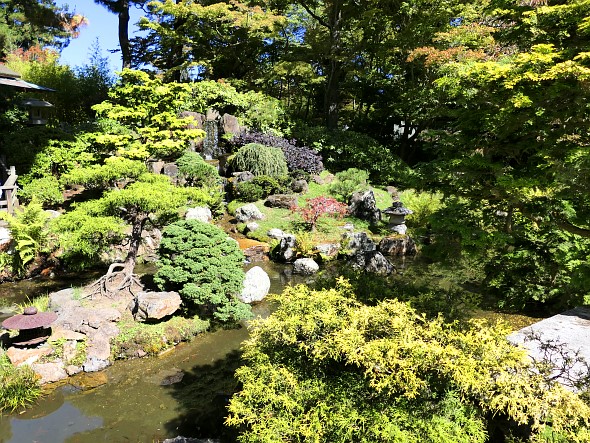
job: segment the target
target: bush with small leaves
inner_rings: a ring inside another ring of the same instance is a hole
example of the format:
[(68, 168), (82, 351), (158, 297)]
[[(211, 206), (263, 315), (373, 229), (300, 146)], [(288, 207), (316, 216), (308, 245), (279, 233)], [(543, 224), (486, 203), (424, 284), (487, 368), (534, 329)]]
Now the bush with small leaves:
[(220, 177), (217, 168), (205, 161), (198, 153), (189, 151), (184, 153), (176, 162), (180, 174), (186, 181), (187, 185), (192, 186), (214, 186), (220, 184)]
[(238, 200), (242, 202), (255, 202), (266, 197), (265, 192), (262, 186), (256, 184), (251, 181), (247, 182), (242, 182), (235, 185), (232, 191), (233, 197)]
[(289, 140), (269, 134), (264, 134), (256, 132), (252, 132), (234, 138), (230, 141), (230, 145), (236, 148), (251, 143), (255, 143), (279, 148), (283, 151), (288, 167), (290, 171), (302, 170), (312, 174), (318, 174), (324, 170), (321, 155), (314, 150), (306, 146), (301, 146), (297, 145), (297, 141), (294, 139)]
[(288, 174), (288, 170), (284, 154), (278, 149), (254, 143), (250, 143), (240, 148), (233, 158), (231, 163), (234, 169), (238, 171), (249, 171), (256, 176), (265, 175), (273, 177), (283, 176)]
[(448, 324), (441, 315), (429, 320), (408, 304), (389, 298), (370, 306), (358, 303), (349, 283), (341, 278), (337, 286), (328, 290), (315, 291), (304, 285), (287, 288), (282, 295), (273, 297), (277, 309), (266, 319), (255, 322), (250, 329), (250, 338), (243, 345), (244, 365), (235, 372), (242, 389), (231, 398), (226, 423), (240, 431), (239, 442), (349, 443), (354, 442), (477, 443), (491, 441), (487, 430), (494, 429), (492, 441), (547, 442), (590, 442), (590, 407), (581, 397), (543, 375), (526, 356), (526, 351), (513, 345), (505, 339), (509, 329), (502, 323), (490, 326), (481, 321)]
[(367, 171), (351, 168), (336, 174), (336, 181), (331, 184), (329, 189), (330, 193), (336, 197), (339, 200), (343, 202), (348, 202), (353, 193), (359, 191), (364, 190), (368, 188), (368, 182), (369, 174)]
[(195, 220), (183, 220), (174, 223), (165, 228), (159, 250), (160, 258), (154, 280), (162, 290), (177, 291), (189, 309), (205, 317), (211, 316), (220, 322), (234, 322), (251, 316), (250, 307), (236, 298), (242, 289), (244, 277), (243, 266), (244, 257), (236, 242), (227, 236), (226, 232), (215, 226)]
[(38, 179), (34, 179), (28, 184), (23, 186), (23, 188), (19, 193), (19, 198), (21, 202), (28, 203), (34, 199), (38, 202), (44, 205), (56, 205), (64, 202), (62, 188), (58, 180), (54, 176), (50, 175)]

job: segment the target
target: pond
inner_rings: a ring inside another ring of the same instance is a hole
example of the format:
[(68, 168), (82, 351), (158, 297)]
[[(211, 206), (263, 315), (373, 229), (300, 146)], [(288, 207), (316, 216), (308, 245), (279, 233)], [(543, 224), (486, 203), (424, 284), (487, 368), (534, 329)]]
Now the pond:
[[(47, 442), (51, 443), (138, 442), (155, 442), (181, 435), (200, 438), (216, 437), (223, 442), (235, 442), (235, 435), (223, 427), (223, 418), (229, 397), (238, 388), (232, 374), (240, 364), (240, 345), (248, 336), (248, 329), (244, 326), (239, 329), (219, 330), (196, 337), (192, 342), (183, 344), (159, 357), (120, 361), (100, 373), (84, 374), (68, 379), (65, 384), (51, 391), (32, 408), (21, 414), (0, 416), (0, 443)], [(69, 282), (29, 281), (0, 286), (0, 296), (13, 302), (22, 302), (25, 294), (31, 296), (40, 295), (75, 284)], [(271, 292), (278, 293), (288, 284), (306, 283), (306, 278), (285, 273), (288, 267), (270, 262), (258, 262), (245, 268), (257, 265), (263, 267), (271, 277)], [(253, 307), (255, 315), (264, 318), (270, 314), (272, 307), (264, 302)], [(521, 327), (531, 323), (535, 319), (520, 316), (514, 319), (504, 316), (504, 320), (513, 321)], [(482, 310), (476, 316), (497, 319), (495, 314)]]
[[(196, 337), (192, 342), (183, 344), (159, 357), (120, 361), (100, 373), (84, 374), (69, 378), (66, 384), (55, 389), (43, 398), (32, 408), (21, 414), (0, 416), (0, 443), (46, 442), (50, 443), (73, 442), (81, 443), (108, 442), (155, 442), (180, 435), (205, 438), (214, 436), (228, 442), (235, 441), (235, 437), (222, 428), (226, 403), (237, 386), (232, 374), (240, 363), (240, 345), (248, 336), (247, 327), (238, 329), (220, 330)], [(0, 286), (11, 303), (23, 301), (25, 293), (30, 297), (66, 287), (71, 284), (47, 281), (27, 281)], [(268, 262), (254, 264), (265, 268), (271, 279), (271, 292), (278, 293), (289, 283), (305, 282), (305, 277), (285, 275), (283, 266)], [(263, 302), (253, 308), (257, 317), (267, 317), (271, 311), (269, 304)]]

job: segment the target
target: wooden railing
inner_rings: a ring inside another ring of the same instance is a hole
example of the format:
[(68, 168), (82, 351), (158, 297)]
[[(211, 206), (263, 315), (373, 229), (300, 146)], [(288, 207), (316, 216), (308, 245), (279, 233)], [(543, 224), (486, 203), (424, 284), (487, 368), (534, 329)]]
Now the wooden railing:
[(6, 211), (11, 214), (13, 214), (15, 209), (18, 208), (19, 204), (17, 196), (17, 190), (18, 188), (16, 183), (17, 177), (15, 167), (11, 166), (7, 171), (8, 177), (4, 183), (0, 188), (1, 192), (0, 197), (0, 211)]

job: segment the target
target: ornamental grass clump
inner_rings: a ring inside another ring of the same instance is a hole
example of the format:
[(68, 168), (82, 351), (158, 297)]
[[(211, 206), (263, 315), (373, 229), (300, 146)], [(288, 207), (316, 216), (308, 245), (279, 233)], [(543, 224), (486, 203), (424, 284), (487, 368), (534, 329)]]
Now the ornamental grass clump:
[(41, 394), (41, 388), (38, 382), (38, 378), (34, 371), (27, 365), (17, 367), (13, 366), (5, 353), (0, 349), (0, 412), (5, 411), (11, 412), (24, 407), (34, 402)]
[(288, 169), (284, 154), (281, 150), (275, 148), (254, 143), (250, 143), (240, 148), (233, 158), (232, 163), (233, 168), (238, 171), (250, 171), (253, 175), (258, 176), (265, 175), (273, 177), (280, 177), (288, 174)]
[(236, 242), (218, 227), (195, 220), (183, 220), (174, 223), (165, 228), (159, 250), (160, 258), (158, 265), (159, 269), (154, 277), (154, 281), (162, 290), (179, 292), (186, 309), (198, 314), (201, 318), (210, 317), (222, 322), (234, 322), (251, 316), (250, 307), (236, 298), (242, 290), (244, 278), (243, 266), (244, 256)]

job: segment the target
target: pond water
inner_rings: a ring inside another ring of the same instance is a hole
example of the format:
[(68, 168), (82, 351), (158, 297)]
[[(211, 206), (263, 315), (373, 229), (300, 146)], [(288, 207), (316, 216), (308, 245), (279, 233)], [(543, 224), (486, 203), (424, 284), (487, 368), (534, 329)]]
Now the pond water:
[[(237, 437), (222, 426), (228, 399), (237, 388), (233, 373), (240, 364), (240, 345), (248, 336), (248, 329), (244, 326), (239, 329), (221, 330), (204, 334), (158, 357), (117, 362), (102, 372), (71, 377), (65, 384), (51, 391), (32, 408), (21, 414), (0, 416), (0, 443), (41, 443), (156, 442), (179, 435), (201, 438), (215, 437), (224, 442), (235, 442)], [(83, 279), (74, 284), (70, 281), (29, 281), (0, 285), (0, 299), (4, 299), (0, 307), (16, 302), (23, 302), (25, 295), (32, 297), (73, 285), (83, 283)], [(278, 293), (289, 283), (305, 283), (307, 278), (288, 275), (288, 267), (270, 262), (258, 262), (245, 267), (262, 266), (271, 277), (271, 293)], [(264, 302), (253, 307), (255, 315), (264, 318), (272, 311), (272, 307)], [(517, 319), (518, 327), (526, 326), (535, 320), (521, 316)], [(495, 314), (483, 311), (476, 316), (498, 319)], [(91, 274), (86, 280), (97, 277)], [(505, 316), (504, 320), (513, 320)]]
[[(183, 344), (159, 357), (121, 361), (101, 372), (70, 377), (65, 384), (51, 391), (32, 408), (21, 414), (0, 416), (0, 443), (18, 443), (41, 442), (45, 443), (144, 442), (155, 442), (180, 435), (205, 438), (215, 436), (225, 442), (235, 441), (235, 437), (223, 428), (223, 417), (228, 399), (237, 387), (232, 374), (240, 364), (240, 345), (248, 336), (247, 327), (238, 329), (220, 330), (196, 337), (192, 342)], [(22, 302), (25, 296), (41, 295), (71, 285), (59, 286), (59, 282), (40, 282), (42, 287), (32, 287), (36, 283), (28, 281), (0, 286), (4, 292), (0, 297), (7, 297), (12, 302)], [(271, 293), (281, 292), (286, 284), (305, 282), (305, 278), (286, 275), (283, 266), (268, 262), (254, 264), (264, 268), (271, 278)], [(269, 304), (264, 302), (253, 307), (257, 317), (267, 317), (271, 311)]]

